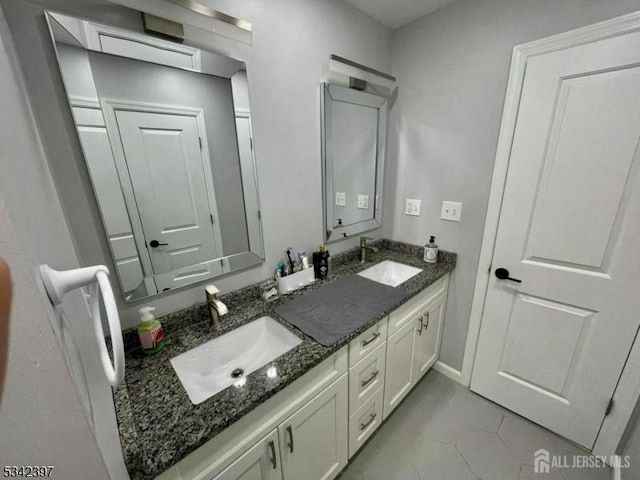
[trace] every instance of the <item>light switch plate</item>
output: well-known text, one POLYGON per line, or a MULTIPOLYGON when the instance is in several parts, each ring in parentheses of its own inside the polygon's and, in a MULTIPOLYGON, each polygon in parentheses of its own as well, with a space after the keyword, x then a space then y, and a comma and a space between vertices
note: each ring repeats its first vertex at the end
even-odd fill
POLYGON ((443 201, 442 205, 441 218, 443 220, 459 222, 461 218, 462 205, 463 204, 459 202, 443 201))
POLYGON ((336 206, 346 206, 346 193, 344 192, 336 192, 335 195, 336 197, 335 202, 336 206))
POLYGON ((368 209, 369 207, 369 196, 367 195, 358 195, 357 208, 362 209, 368 209))
POLYGON ((417 199, 406 199, 405 212, 406 215, 419 216, 421 215, 421 200, 417 199))

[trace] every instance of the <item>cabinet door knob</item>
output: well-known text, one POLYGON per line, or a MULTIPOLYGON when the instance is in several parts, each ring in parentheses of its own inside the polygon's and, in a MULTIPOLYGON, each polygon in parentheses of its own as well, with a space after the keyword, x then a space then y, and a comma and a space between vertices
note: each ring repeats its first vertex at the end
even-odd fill
POLYGON ((362 341, 362 346, 365 347, 375 341, 381 334, 380 332, 375 332, 371 338, 367 340, 362 341))
POLYGON ((361 431, 367 428, 375 419, 377 415, 377 413, 372 413, 368 421, 364 423, 361 423, 360 428, 361 431))
POLYGON ((277 469, 277 461, 275 447, 274 441, 269 441, 269 447, 271 451, 271 457, 270 462, 271 460, 272 467, 274 470, 277 469))
POLYGON ((378 376, 379 372, 380 371, 376 371, 374 372, 373 372, 369 379, 366 380, 361 382, 361 387, 365 387, 369 384, 378 376))
POLYGON ((287 426, 286 429, 287 432, 289 437, 289 441, 288 446, 291 454, 292 453, 294 452, 294 442, 293 438, 292 427, 291 426, 287 426))

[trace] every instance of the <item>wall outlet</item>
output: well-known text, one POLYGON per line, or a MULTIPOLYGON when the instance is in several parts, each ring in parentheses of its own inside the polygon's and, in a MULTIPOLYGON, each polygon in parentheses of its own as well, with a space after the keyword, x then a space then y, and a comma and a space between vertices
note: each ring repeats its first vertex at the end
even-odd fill
POLYGON ((335 202, 336 206, 346 206, 346 193, 344 192, 336 192, 335 195, 335 202))
POLYGON ((368 209, 369 207, 369 196, 367 195, 358 195, 357 206, 357 208, 362 209, 368 209))
POLYGON ((443 201, 442 205, 441 218, 443 220, 459 222, 461 218, 462 205, 463 204, 459 202, 443 201))
POLYGON ((405 212, 406 215, 419 216, 421 215, 421 200, 417 199, 406 199, 405 212))

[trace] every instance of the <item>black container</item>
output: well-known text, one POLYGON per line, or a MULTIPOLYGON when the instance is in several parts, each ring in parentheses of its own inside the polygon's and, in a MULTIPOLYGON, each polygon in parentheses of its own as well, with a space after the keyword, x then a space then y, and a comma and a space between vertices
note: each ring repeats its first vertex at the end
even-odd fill
POLYGON ((313 263, 314 267, 315 277, 319 279, 323 279, 327 278, 330 272, 330 260, 328 251, 324 250, 324 251, 313 252, 313 263))

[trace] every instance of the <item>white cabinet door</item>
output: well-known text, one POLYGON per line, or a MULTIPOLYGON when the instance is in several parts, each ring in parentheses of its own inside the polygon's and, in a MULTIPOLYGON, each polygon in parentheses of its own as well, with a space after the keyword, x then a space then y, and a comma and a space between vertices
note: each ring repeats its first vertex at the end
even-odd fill
POLYGON ((336 477, 348 461, 348 380, 346 374, 290 417, 278 427, 283 468, 283 475, 286 480, 330 480, 336 477))
POLYGON ((418 318, 419 322, 416 332, 414 359, 414 383, 417 383, 438 359, 441 339, 444 313, 446 296, 442 296, 423 311, 418 318))
POLYGON ((415 376, 413 372, 415 365, 414 358, 415 338, 417 334, 418 319, 421 313, 413 314, 413 318, 408 322, 399 330, 389 337, 387 343, 387 354, 384 397, 384 417, 385 419, 408 393, 414 385, 415 376))
POLYGON ((282 472, 279 454, 279 441, 277 431, 274 429, 271 433, 230 465, 222 472, 218 475, 212 480, 282 480, 282 472))

